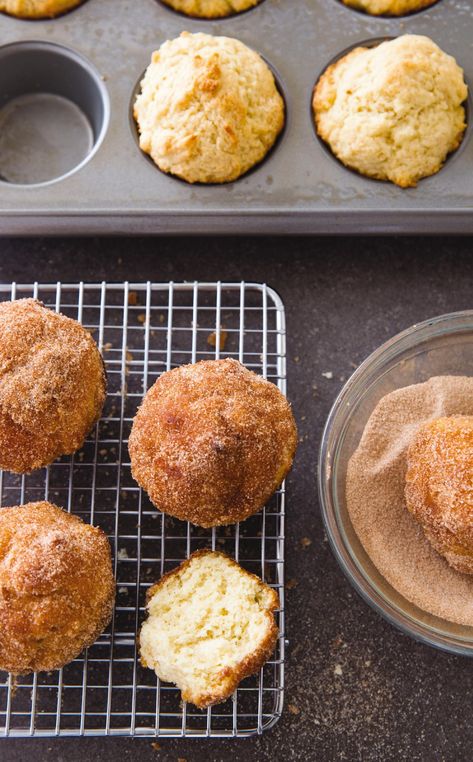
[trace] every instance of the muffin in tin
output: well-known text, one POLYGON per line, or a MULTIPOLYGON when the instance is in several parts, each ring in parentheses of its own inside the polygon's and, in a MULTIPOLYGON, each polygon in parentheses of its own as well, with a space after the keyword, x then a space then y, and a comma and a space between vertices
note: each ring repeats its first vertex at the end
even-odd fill
POLYGON ((81 4, 85 0, 0 0, 0 11, 19 18, 30 19, 52 18, 73 9, 81 4))
POLYGON ((200 33, 192 34, 185 32, 177 38, 166 42, 154 53, 141 85, 141 90, 134 105, 134 115, 138 125, 141 149, 150 156, 161 170, 192 183, 223 183, 235 180, 259 163, 273 146, 284 125, 285 113, 284 100, 279 92, 272 72, 263 59, 239 40, 200 33))
POLYGON ((437 173, 449 154, 457 149, 461 142, 466 128, 466 114, 464 105, 468 92, 462 70, 453 57, 444 52, 428 37, 416 35, 405 35, 372 47, 357 47, 327 68, 315 86, 313 98, 313 109, 318 134, 342 163, 368 177, 390 181, 401 187, 414 187, 421 178, 437 173))
POLYGON ((209 19, 218 18, 222 18, 241 13, 250 9, 259 4, 263 0, 162 0, 163 3, 176 11, 192 17, 205 18, 209 19))
POLYGON ((357 10, 363 11, 371 15, 401 16, 425 9, 439 1, 437 0, 341 0, 344 4, 357 10))

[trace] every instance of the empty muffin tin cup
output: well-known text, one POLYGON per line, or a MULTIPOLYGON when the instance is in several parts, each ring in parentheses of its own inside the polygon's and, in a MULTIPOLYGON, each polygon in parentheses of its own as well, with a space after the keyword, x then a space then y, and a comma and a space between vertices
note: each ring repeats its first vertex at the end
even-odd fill
POLYGON ((79 169, 95 154, 103 140, 108 126, 110 110, 108 94, 99 74, 89 62, 77 53, 60 45, 37 41, 10 44, 0 48, 0 182, 28 186, 41 185, 63 179, 79 169))

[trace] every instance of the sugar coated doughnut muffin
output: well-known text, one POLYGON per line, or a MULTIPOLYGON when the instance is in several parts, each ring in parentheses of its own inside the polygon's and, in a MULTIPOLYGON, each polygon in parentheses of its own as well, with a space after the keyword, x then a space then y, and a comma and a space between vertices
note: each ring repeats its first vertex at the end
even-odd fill
POLYGON ((439 0, 341 0, 344 4, 358 10, 364 11, 372 15, 381 15, 400 16, 424 9, 436 3, 439 0))
POLYGON ((31 19, 54 17, 71 9, 81 4, 85 0, 0 0, 0 11, 20 18, 31 19))
POLYGON ((428 37, 413 35, 405 35, 371 48, 357 47, 327 69, 316 85, 313 98, 313 107, 318 134, 345 165, 369 177, 391 181, 402 187, 415 186, 418 180, 435 173, 441 168, 448 154, 460 146, 466 125, 464 102, 468 96, 462 70, 453 58, 445 53, 428 37))
POLYGON ((435 549, 444 556, 452 567, 464 573, 473 574, 473 416, 453 416, 433 420, 422 426, 408 451, 405 494, 408 509, 423 528, 426 535, 435 549))
POLYGON ((163 374, 148 392, 134 420, 129 445, 133 477, 146 490, 154 504, 163 512, 204 527, 230 524, 244 519, 260 510, 282 481, 291 467, 297 444, 297 431, 289 403, 276 386, 250 371, 234 359, 198 362, 180 367, 163 374))
POLYGON ((278 630, 273 612, 280 606, 277 592, 224 554, 210 551, 198 551, 176 569, 166 575, 147 592, 147 616, 140 633, 140 654, 143 665, 154 670, 162 680, 175 683, 181 690, 183 699, 203 708, 223 701, 231 695, 242 679, 258 671, 270 657, 277 642, 278 630))
POLYGON ((164 3, 177 11, 193 17, 210 18, 219 18, 228 16, 245 11, 258 4, 262 0, 163 0, 164 3))
POLYGON ((46 308, 39 302, 31 298, 17 301, 0 303, 0 468, 20 473, 26 473, 49 464, 61 455, 72 453, 81 447, 85 437, 99 418, 105 400, 106 382, 103 362, 97 347, 90 334, 78 322, 46 308))
POLYGON ((274 143, 284 124, 284 102, 276 86, 272 72, 260 56, 238 40, 200 33, 192 34, 184 32, 176 39, 165 42, 153 56, 141 85, 141 90, 135 102, 134 113, 139 129, 141 149, 151 157, 160 169, 192 183, 222 183, 235 180, 263 159, 274 143))
POLYGON ((0 669, 16 674, 58 669, 78 656, 82 650, 92 644, 107 626, 112 614, 115 588, 111 562, 110 546, 104 533, 49 503, 42 502, 0 509, 0 669))

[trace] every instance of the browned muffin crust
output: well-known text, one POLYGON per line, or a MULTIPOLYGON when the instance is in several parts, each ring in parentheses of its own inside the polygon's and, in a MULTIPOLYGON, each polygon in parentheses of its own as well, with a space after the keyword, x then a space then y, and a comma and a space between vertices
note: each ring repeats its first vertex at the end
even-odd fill
POLYGON ((453 568, 460 572, 473 574, 473 416, 461 415, 439 418, 428 421, 419 429, 408 450, 405 492, 407 508, 422 527, 426 536, 436 551, 442 555, 453 568))
POLYGON ((177 368, 163 374, 148 392, 134 420, 129 445, 133 477, 148 493, 152 502, 163 512, 203 527, 208 527, 236 523, 259 511, 284 479, 292 464, 297 444, 297 430, 289 403, 276 386, 250 371, 234 359, 201 362, 177 368))
POLYGON ((0 468, 19 473, 27 473, 51 463, 59 456, 72 453, 81 447, 86 436, 100 417, 106 394, 106 380, 103 361, 96 345, 88 331, 76 321, 48 309, 34 298, 0 303, 0 468))
MULTIPOLYGON (((220 551, 212 551, 208 549, 196 551, 176 568, 164 574, 158 582, 148 589, 146 596, 147 605, 160 587, 164 585, 171 577, 177 576, 191 564, 192 560, 209 554, 221 556, 226 559, 243 574, 255 580, 260 588, 271 594, 272 599, 268 612, 268 631, 266 636, 254 651, 243 660, 232 670, 224 669, 225 684, 220 688, 203 695, 198 703, 194 702, 199 709, 204 709, 227 700, 234 692, 242 680, 258 672, 271 657, 277 644, 279 633, 274 614, 280 605, 279 597, 277 591, 267 585, 256 575, 242 568, 236 561, 226 554, 220 551)), ((184 701, 189 701, 190 697, 183 692, 182 697, 184 701)), ((142 666, 148 667, 145 661, 141 658, 142 666)))
POLYGON ((110 620, 114 604, 115 590, 109 542, 102 530, 86 524, 76 517, 47 502, 40 502, 0 509, 0 669, 16 674, 20 674, 57 669, 73 660, 101 634, 110 620))

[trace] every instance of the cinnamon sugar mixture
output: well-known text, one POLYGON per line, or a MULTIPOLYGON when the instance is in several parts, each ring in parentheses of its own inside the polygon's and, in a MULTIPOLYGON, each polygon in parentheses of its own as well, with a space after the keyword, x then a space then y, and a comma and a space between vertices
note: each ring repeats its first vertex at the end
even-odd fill
POLYGON ((354 528, 365 550, 380 573, 405 598, 425 611, 458 624, 473 626, 473 575, 466 575, 454 570, 431 546, 420 527, 407 510, 404 495, 406 468, 406 451, 418 428, 428 420, 449 415, 473 415, 473 378, 457 376, 432 377, 428 382, 399 389, 382 398, 368 420, 359 445, 348 465, 346 491, 347 507, 354 528))

